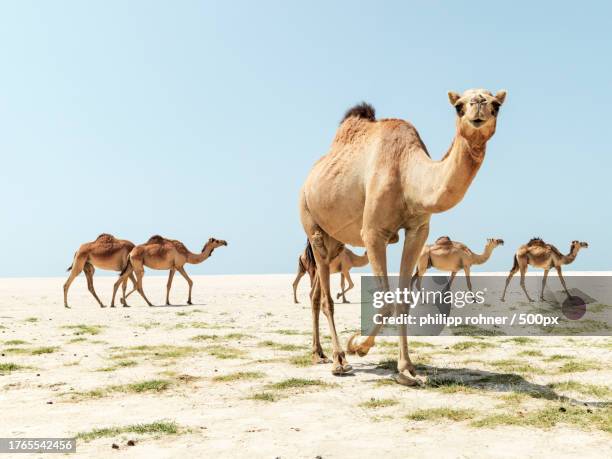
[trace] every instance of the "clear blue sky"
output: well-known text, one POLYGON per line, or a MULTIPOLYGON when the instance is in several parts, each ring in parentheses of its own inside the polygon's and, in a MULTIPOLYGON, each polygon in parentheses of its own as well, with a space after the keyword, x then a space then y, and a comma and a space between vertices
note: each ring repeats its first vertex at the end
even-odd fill
MULTIPOLYGON (((276 2, 14 1, 0 5, 0 179, 3 260, 0 276, 62 276, 78 245, 106 231, 139 243, 156 233, 182 240, 195 251, 212 235, 230 242, 205 264, 188 268, 191 273, 292 273, 305 239, 298 217, 296 196, 313 162, 326 152, 342 114, 353 102, 371 101, 380 117, 406 117, 416 126, 434 158, 442 157, 454 134, 454 115, 446 96, 448 90, 462 91, 470 87, 507 88, 508 96, 482 168, 463 202, 447 213, 433 216, 430 239, 446 233, 480 251, 486 237, 503 237, 507 245, 495 252, 486 270, 508 270, 515 248, 536 234, 566 250, 572 239, 587 240, 592 247, 581 254, 572 268, 584 270, 612 269, 610 242, 612 153, 610 145, 612 94, 611 6, 605 2, 426 2, 276 2)), ((399 247, 393 246, 390 271, 398 271, 399 247)))

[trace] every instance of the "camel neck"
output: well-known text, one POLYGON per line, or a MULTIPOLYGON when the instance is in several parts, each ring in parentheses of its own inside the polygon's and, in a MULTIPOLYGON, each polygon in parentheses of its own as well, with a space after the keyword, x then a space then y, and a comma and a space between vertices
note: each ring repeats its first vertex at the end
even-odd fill
POLYGON ((211 256, 213 249, 210 244, 207 244, 204 248, 202 252, 198 254, 190 253, 188 254, 187 259, 187 263, 193 264, 197 264, 201 263, 211 256))
POLYGON ((408 200, 414 202, 414 196, 418 197, 417 202, 426 213, 436 213, 443 212, 453 207, 461 201, 479 169, 484 159, 486 148, 486 142, 479 143, 471 142, 457 132, 449 149, 445 156, 439 161, 432 160, 423 152, 418 157, 416 161, 412 162, 405 178, 408 180, 407 187, 411 196, 407 196, 408 200))
POLYGON ((567 264, 571 264, 575 259, 578 253, 578 249, 571 248, 569 253, 568 254, 563 256, 562 260, 562 264, 567 265, 567 264))
POLYGON ((345 248, 347 252, 347 254, 351 261, 352 266, 355 267, 362 267, 368 264, 369 260, 368 259, 367 253, 365 253, 361 256, 356 254, 350 250, 345 248))
POLYGON ((490 257, 492 253, 494 247, 490 244, 487 244, 484 249, 483 253, 481 254, 476 254, 474 257, 473 264, 482 264, 486 262, 490 257))

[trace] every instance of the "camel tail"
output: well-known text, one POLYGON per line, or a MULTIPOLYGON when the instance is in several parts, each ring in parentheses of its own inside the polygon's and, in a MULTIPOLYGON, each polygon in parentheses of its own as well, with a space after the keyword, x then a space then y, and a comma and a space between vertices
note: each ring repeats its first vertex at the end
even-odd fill
POLYGON ((120 276, 123 276, 131 265, 131 259, 129 255, 128 256, 128 257, 126 265, 123 269, 120 274, 120 276))
POLYGON ((513 261, 513 266, 511 270, 512 271, 513 271, 517 270, 519 265, 518 264, 518 260, 516 255, 515 254, 513 261))
POLYGON ((316 262, 312 248, 310 241, 307 241, 306 249, 305 250, 306 258, 308 266, 306 266, 308 272, 308 268, 315 268, 316 266, 316 262))

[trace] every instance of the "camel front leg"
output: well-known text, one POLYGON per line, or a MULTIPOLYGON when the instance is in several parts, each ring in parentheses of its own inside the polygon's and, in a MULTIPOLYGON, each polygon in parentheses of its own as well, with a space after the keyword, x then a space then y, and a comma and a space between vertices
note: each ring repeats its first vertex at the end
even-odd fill
POLYGON ((97 295, 95 291, 93 281, 93 277, 95 270, 92 264, 86 263, 83 270, 85 274, 87 281, 88 289, 94 297, 98 303, 101 308, 105 307, 97 295))
POLYGON ((137 291, 136 286, 136 284, 137 282, 133 273, 130 273, 129 278, 133 285, 131 286, 133 287, 131 291, 127 293, 128 294, 124 297, 127 299, 130 295, 136 291, 137 291))
POLYGON ((183 267, 177 267, 176 269, 178 270, 180 274, 184 277, 187 282, 189 287, 187 304, 192 305, 192 290, 193 282, 189 277, 183 267))
POLYGON ((129 306, 126 299, 127 297, 126 293, 127 289, 128 278, 124 278, 123 282, 121 283, 122 293, 121 303, 123 306, 124 307, 129 307, 129 306))
POLYGON ((456 276, 457 272, 455 271, 454 270, 451 274, 450 278, 445 290, 448 291, 450 291, 451 288, 454 280, 456 276))
POLYGON ((64 299, 64 304, 65 308, 70 308, 67 301, 68 293, 70 287, 76 277, 80 274, 84 267, 87 261, 86 257, 79 257, 81 258, 75 256, 69 276, 63 287, 64 299))
POLYGON ((169 296, 171 288, 173 278, 176 270, 173 268, 171 269, 170 270, 169 275, 167 283, 167 290, 166 301, 166 305, 170 305, 169 296))
POLYGON ((132 265, 128 264, 123 273, 119 275, 119 276, 113 287, 113 292, 111 302, 111 307, 114 307, 116 294, 119 286, 122 286, 123 292, 123 297, 121 301, 124 307, 127 307, 126 299, 129 294, 126 297, 125 292, 125 288, 123 287, 127 281, 128 278, 133 280, 135 290, 137 287, 137 282, 134 278, 132 265))
MULTIPOLYGON (((388 238, 384 231, 372 230, 362 230, 364 241, 374 276, 377 276, 380 280, 379 290, 387 292, 389 289, 389 282, 387 272, 386 245, 388 238)), ((360 356, 364 356, 369 352, 370 348, 374 346, 376 336, 384 326, 382 323, 374 326, 367 337, 360 343, 355 342, 360 333, 352 335, 347 344, 347 349, 350 355, 356 353, 360 356)), ((393 311, 389 308, 383 308, 380 314, 389 315, 393 311)))
POLYGON ((527 268, 526 266, 520 266, 520 277, 521 275, 520 284, 522 289, 527 297, 527 298, 529 302, 533 302, 534 301, 529 295, 525 285, 525 276, 527 268))
MULTIPOLYGON (((399 290, 409 289, 411 282, 411 277, 420 254, 429 234, 429 223, 426 222, 414 230, 406 230, 401 262, 399 285, 399 290)), ((409 386, 420 385, 421 381, 415 378, 416 371, 410 359, 409 354, 407 340, 407 325, 404 323, 399 326, 399 343, 398 374, 396 381, 401 384, 409 386)), ((409 312, 406 305, 396 305, 396 314, 405 313, 409 312)))
POLYGON ((564 289, 569 299, 570 297, 571 299, 571 295, 568 290, 566 286, 566 284, 564 278, 562 274, 562 271, 560 266, 557 266, 555 267, 561 282, 564 289))
POLYGON ((464 273, 466 277, 466 281, 468 288, 470 292, 473 292, 471 281, 470 272, 470 267, 468 266, 464 266, 464 273))
POLYGON ((544 293, 548 275, 549 273, 549 269, 545 269, 544 272, 543 276, 541 292, 540 299, 542 301, 544 301, 544 293))

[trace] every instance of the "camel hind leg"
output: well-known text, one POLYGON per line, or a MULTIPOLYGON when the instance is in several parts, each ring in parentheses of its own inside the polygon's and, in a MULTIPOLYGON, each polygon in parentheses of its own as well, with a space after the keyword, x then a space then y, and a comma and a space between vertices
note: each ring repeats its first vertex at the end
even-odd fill
MULTIPOLYGON (((306 273, 307 272, 302 263, 301 258, 298 258, 298 268, 297 272, 296 277, 292 285, 293 289, 294 301, 295 304, 298 304, 299 302, 297 298, 297 290, 299 283, 301 279, 306 273)), ((312 277, 311 279, 311 287, 312 285, 312 277)))
POLYGON ((341 272, 341 292, 336 296, 338 300, 341 296, 343 300, 343 303, 349 303, 349 302, 346 298, 345 294, 354 287, 354 284, 351 278, 349 270, 345 270, 347 271, 341 272), (347 281, 348 285, 346 289, 344 287, 345 283, 345 279, 347 281))
POLYGON ((67 301, 68 291, 72 283, 77 276, 82 272, 87 261, 87 256, 81 256, 75 255, 72 266, 70 269, 70 274, 68 278, 63 287, 64 299, 64 304, 65 308, 70 308, 67 301))
POLYGON ((330 263, 341 251, 344 246, 338 241, 332 238, 319 227, 312 217, 307 207, 304 196, 302 194, 300 206, 300 214, 303 227, 312 247, 316 263, 316 271, 314 283, 311 292, 311 302, 313 317, 313 360, 316 356, 321 344, 314 341, 318 341, 318 313, 320 305, 327 319, 332 340, 333 356, 332 374, 339 375, 349 372, 353 369, 348 363, 339 341, 334 318, 334 304, 330 290, 330 263))
POLYGON ((84 266, 83 270, 85 274, 87 281, 88 289, 94 297, 98 303, 101 308, 105 307, 97 295, 95 291, 93 281, 93 277, 95 270, 94 266, 91 263, 87 262, 84 266))

